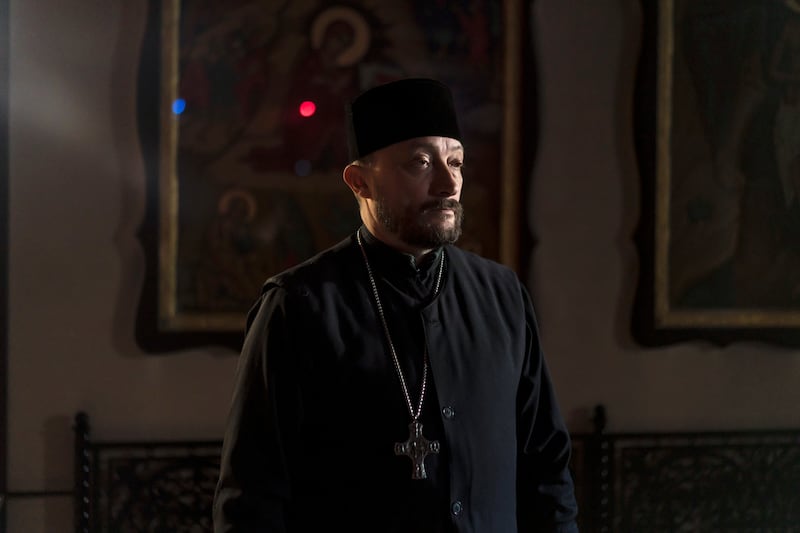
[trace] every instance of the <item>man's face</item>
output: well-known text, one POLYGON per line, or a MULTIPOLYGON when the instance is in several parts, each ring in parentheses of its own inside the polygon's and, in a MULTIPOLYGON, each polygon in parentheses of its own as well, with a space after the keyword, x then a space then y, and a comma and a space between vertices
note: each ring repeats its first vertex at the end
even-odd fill
POLYGON ((369 203, 369 211, 383 231, 411 247, 421 249, 430 249, 446 243, 454 243, 460 236, 464 209, 459 202, 463 180, 461 171, 464 159, 464 149, 459 141, 444 137, 422 137, 394 144, 377 151, 370 158, 369 173, 371 177, 373 197, 369 203))

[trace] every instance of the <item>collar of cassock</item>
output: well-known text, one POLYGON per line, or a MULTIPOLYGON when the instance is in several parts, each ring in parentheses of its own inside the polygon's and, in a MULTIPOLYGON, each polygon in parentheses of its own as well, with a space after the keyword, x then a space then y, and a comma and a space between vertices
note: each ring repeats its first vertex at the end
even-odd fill
POLYGON ((425 299, 429 294, 434 285, 440 258, 443 252, 443 248, 439 247, 424 257, 418 264, 413 255, 401 252, 385 244, 370 233, 366 227, 362 226, 360 230, 368 256, 377 277, 383 278, 400 290, 412 296, 425 299))

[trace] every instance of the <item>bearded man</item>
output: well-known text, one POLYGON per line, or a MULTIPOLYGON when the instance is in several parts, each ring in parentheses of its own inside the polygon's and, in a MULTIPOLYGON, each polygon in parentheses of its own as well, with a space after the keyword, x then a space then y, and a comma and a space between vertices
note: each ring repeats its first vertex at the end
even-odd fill
POLYGON ((266 281, 261 297, 250 313, 224 444, 214 508, 215 532, 427 532, 515 533, 519 531, 576 532, 576 504, 569 470, 570 438, 559 411, 542 351, 532 305, 525 287, 511 269, 453 246, 461 233, 464 148, 450 89, 436 80, 412 78, 368 89, 348 106, 350 162, 342 177, 357 199, 363 225, 343 242, 266 281))

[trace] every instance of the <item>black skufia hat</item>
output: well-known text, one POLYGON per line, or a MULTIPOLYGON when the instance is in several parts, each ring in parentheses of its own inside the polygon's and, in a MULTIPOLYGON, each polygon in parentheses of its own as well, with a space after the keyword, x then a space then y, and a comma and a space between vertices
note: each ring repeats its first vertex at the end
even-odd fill
POLYGON ((348 104, 346 112, 350 161, 354 161, 375 151, 395 143, 417 137, 430 136, 439 136, 462 140, 452 95, 448 87, 434 79, 410 78, 392 82, 372 88, 363 93, 348 104))

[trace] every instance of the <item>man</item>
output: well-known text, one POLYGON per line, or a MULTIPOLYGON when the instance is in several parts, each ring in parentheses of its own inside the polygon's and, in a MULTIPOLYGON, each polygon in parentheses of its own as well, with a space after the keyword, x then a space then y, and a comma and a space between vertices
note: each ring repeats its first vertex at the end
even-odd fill
POLYGON ((214 509, 216 532, 310 532, 325 531, 510 533, 520 531, 575 531, 576 506, 568 467, 570 444, 541 352, 533 310, 525 289, 512 270, 452 246, 461 232, 462 209, 460 203, 464 151, 451 94, 445 86, 433 80, 407 79, 376 87, 356 98, 348 109, 351 158, 342 175, 358 200, 363 226, 339 244, 296 267, 267 280, 258 303, 250 314, 225 441, 214 509))

